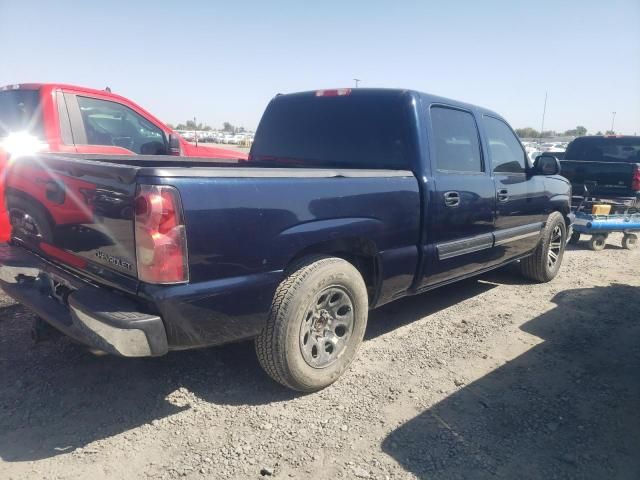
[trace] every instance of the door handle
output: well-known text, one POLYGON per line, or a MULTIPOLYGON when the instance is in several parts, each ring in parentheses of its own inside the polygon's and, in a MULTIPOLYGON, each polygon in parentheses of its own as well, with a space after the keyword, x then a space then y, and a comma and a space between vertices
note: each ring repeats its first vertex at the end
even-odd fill
POLYGON ((500 189, 497 194, 498 200, 498 201, 503 202, 509 201, 507 200, 509 199, 508 190, 506 189, 500 189))
POLYGON ((459 192, 453 191, 449 191, 444 193, 445 206, 450 207, 456 207, 460 205, 460 196, 459 192))

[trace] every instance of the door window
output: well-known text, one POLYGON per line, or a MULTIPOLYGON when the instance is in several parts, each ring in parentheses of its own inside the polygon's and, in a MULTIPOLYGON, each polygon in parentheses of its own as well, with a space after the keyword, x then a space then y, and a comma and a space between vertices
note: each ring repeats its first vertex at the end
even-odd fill
POLYGON ((477 127, 474 118, 469 112, 443 107, 431 107, 431 114, 433 133, 433 142, 435 149, 435 164, 437 169, 441 171, 468 173, 478 173, 483 171, 477 127))
POLYGON ((485 116, 484 121, 488 144, 490 154, 494 173, 524 173, 526 168, 525 160, 526 154, 516 136, 506 123, 493 117, 485 116))
POLYGON ((87 97, 77 96, 79 106, 86 134, 87 144, 94 145, 118 146, 139 154, 159 155, 168 153, 164 133, 161 129, 131 109, 119 103, 87 97))

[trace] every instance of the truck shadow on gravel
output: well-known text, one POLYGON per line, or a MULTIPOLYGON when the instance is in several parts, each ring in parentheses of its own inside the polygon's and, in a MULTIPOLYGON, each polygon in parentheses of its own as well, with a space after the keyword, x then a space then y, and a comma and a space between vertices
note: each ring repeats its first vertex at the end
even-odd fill
POLYGON ((640 318, 637 311, 640 304, 640 287, 615 284, 610 286, 562 291, 554 297, 555 308, 521 327, 526 332, 541 338, 543 342, 476 381, 467 385, 394 431, 383 441, 382 448, 409 472, 422 479, 479 478, 630 478, 640 478, 640 318))
MULTIPOLYGON (((216 348, 171 353, 163 357, 143 359, 128 359, 110 356, 96 356, 62 336, 34 346, 30 344, 29 331, 33 316, 23 307, 9 307, 16 318, 13 322, 5 320, 0 341, 0 367, 2 378, 0 385, 0 459, 11 462, 43 459, 74 451, 98 440, 111 437, 198 406, 198 401, 203 400, 223 407, 229 405, 258 405, 284 401, 295 397, 296 393, 277 385, 264 374, 257 361, 252 344, 248 342, 216 348)), ((0 308, 0 316, 7 316, 6 312, 0 308)))
MULTIPOLYGON (((486 292, 504 283, 512 282, 511 272, 505 269, 501 269, 490 278, 485 275, 460 281, 428 292, 403 298, 385 305, 370 312, 364 341, 372 339, 420 319, 446 309, 463 301, 486 292)), ((528 282, 521 275, 519 280, 520 284, 528 282)))
MULTIPOLYGON (((258 405, 287 401, 299 395, 273 382, 260 368, 251 342, 192 351, 173 352, 164 357, 144 359, 127 359, 110 356, 97 357, 62 336, 33 347, 28 336, 33 316, 21 305, 0 306, 0 316, 3 320, 0 338, 0 369, 2 376, 0 387, 0 459, 11 462, 43 459, 70 452, 98 440, 114 436, 198 406, 191 401, 192 396, 219 406, 258 405)), ((430 293, 399 300, 372 313, 366 338, 371 339, 493 288, 497 285, 471 279, 430 293)))

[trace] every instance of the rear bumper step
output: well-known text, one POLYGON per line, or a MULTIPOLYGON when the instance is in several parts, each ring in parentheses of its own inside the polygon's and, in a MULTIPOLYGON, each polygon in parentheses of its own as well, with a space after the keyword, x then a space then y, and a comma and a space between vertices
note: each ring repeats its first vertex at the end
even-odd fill
POLYGON ((33 311, 45 321, 65 334, 86 345, 111 354, 128 357, 143 357, 164 355, 168 350, 167 337, 162 319, 158 316, 140 312, 135 303, 109 290, 91 285, 22 248, 3 244, 0 248, 0 285, 7 294, 33 311))

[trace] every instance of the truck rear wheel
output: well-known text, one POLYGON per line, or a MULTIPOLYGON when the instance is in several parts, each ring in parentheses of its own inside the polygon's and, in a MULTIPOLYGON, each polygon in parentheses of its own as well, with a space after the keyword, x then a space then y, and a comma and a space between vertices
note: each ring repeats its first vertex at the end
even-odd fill
POLYGON ((267 323, 260 335, 254 340, 258 360, 265 371, 275 380, 283 385, 298 391, 310 392, 319 390, 335 382, 348 367, 354 358, 363 338, 368 318, 368 296, 363 278, 355 267, 343 259, 332 257, 314 257, 300 264, 285 278, 276 291, 267 323))
POLYGON ((520 265, 522 274, 526 277, 539 282, 550 282, 557 274, 561 265, 566 244, 566 226, 563 215, 558 212, 553 212, 549 216, 543 230, 541 239, 533 254, 521 260, 520 265))

